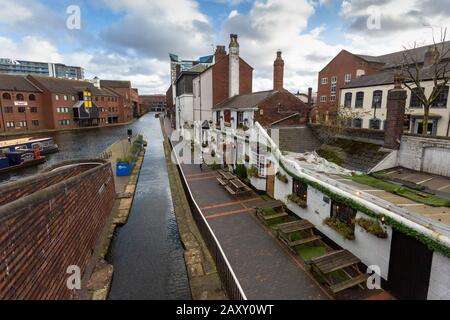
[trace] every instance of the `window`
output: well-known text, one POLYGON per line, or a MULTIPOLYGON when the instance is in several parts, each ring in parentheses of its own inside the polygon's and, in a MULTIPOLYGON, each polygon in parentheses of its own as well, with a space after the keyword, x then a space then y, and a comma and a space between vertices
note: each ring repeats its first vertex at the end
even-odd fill
POLYGON ((55 95, 55 100, 58 101, 59 101, 59 95, 55 95))
POLYGON ((67 101, 68 99, 67 95, 64 95, 63 97, 64 101, 67 101))
POLYGON ((445 86, 443 89, 442 88, 438 97, 434 102, 432 105, 433 108, 445 108, 447 107, 447 103, 449 90, 449 86, 445 86))
POLYGON ((20 101, 24 101, 24 97, 23 94, 17 94, 16 96, 16 100, 20 101))
POLYGON ((377 90, 373 92, 373 95, 372 108, 381 108, 382 98, 382 92, 381 90, 377 90))
POLYGON ((331 217, 336 219, 350 226, 354 226, 357 212, 358 211, 344 204, 338 203, 334 201, 332 201, 331 212, 331 217))
POLYGON ((321 84, 324 85, 326 85, 328 82, 328 78, 322 78, 321 80, 321 84))
POLYGON ((320 97, 320 102, 326 102, 327 100, 327 96, 323 95, 320 97))
POLYGON ((73 101, 75 101, 75 96, 73 94, 71 97, 72 102, 73 101))
POLYGON ((64 120, 60 120, 58 121, 59 125, 69 125, 70 124, 70 120, 65 120, 67 119, 64 120))
POLYGON ((331 87, 331 94, 335 94, 336 92, 336 84, 332 84, 331 87))
POLYGON ((231 121, 231 111, 229 110, 224 110, 224 121, 226 125, 229 125, 231 121))
POLYGON ((19 123, 19 127, 27 127, 27 122, 25 121, 19 121, 18 125, 19 123))
POLYGON ((351 83, 352 75, 350 74, 345 74, 345 78, 344 80, 345 84, 349 83, 350 81, 351 83))
POLYGON ((336 84, 337 82, 337 78, 338 77, 335 76, 331 77, 331 82, 332 84, 336 84))
POLYGON ((417 88, 413 88, 411 92, 410 104, 410 108, 422 108, 422 104, 419 98, 418 99, 418 95, 420 91, 420 90, 424 90, 423 88, 421 89, 417 88))
POLYGON ((35 95, 34 94, 30 94, 29 96, 29 100, 31 101, 35 101, 36 99, 35 95))
POLYGON ((370 119, 369 124, 369 128, 371 129, 380 130, 381 126, 381 120, 379 119, 372 119, 374 118, 370 119))
POLYGON ((364 92, 357 92, 356 95, 355 108, 361 108, 363 107, 364 97, 364 92))
POLYGON ((308 188, 306 184, 300 181, 294 179, 293 182, 293 194, 297 195, 299 197, 306 202, 307 200, 307 192, 308 188))
POLYGON ((57 113, 65 113, 69 112, 69 108, 65 107, 57 107, 56 110, 57 108, 57 113))
POLYGON ((353 118, 353 127, 358 128, 362 128, 362 126, 363 120, 359 118, 355 118, 354 120, 353 118))
POLYGON ((11 100, 11 95, 8 93, 3 93, 2 98, 5 100, 11 100))
POLYGON ((14 122, 12 121, 7 121, 6 123, 6 127, 9 128, 14 128, 15 126, 14 122))
POLYGON ((4 112, 7 113, 13 113, 13 107, 4 107, 4 112))
POLYGON ((216 125, 220 125, 220 119, 221 113, 220 111, 216 111, 216 125))
POLYGON ((237 114, 237 126, 242 126, 244 121, 244 112, 240 111, 238 111, 237 114))
POLYGON ((347 108, 351 108, 352 98, 352 93, 350 92, 346 93, 345 92, 344 107, 347 108))
POLYGON ((25 113, 25 107, 18 107, 18 112, 21 113, 25 113))
POLYGON ((31 113, 37 113, 37 107, 31 107, 30 110, 31 113))
POLYGON ((330 97, 330 102, 332 102, 336 101, 336 95, 332 94, 330 97))
POLYGON ((33 126, 39 126, 39 120, 31 120, 32 127, 33 126))

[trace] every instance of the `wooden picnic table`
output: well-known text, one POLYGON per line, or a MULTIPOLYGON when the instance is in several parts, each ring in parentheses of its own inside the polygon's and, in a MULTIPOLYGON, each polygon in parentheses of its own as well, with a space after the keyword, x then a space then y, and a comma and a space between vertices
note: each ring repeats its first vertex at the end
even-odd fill
POLYGON ((298 220, 280 224, 277 227, 279 231, 285 234, 288 234, 293 233, 298 231, 311 230, 315 227, 314 226, 313 224, 307 220, 303 219, 304 220, 298 220))
POLYGON ((226 180, 231 180, 236 179, 236 176, 235 176, 229 172, 223 171, 224 170, 220 170, 218 171, 222 178, 226 180))
POLYGON ((314 234, 313 230, 314 226, 312 223, 307 220, 303 219, 304 220, 298 220, 281 224, 277 226, 279 239, 287 245, 289 249, 295 252, 294 247, 305 244, 312 243, 321 239, 321 237, 314 234), (292 234, 300 231, 309 231, 310 235, 297 240, 292 240, 292 234))
POLYGON ((332 292, 336 293, 354 286, 359 285, 367 280, 368 276, 367 274, 362 274, 357 265, 362 261, 347 250, 338 250, 313 259, 309 263, 315 272, 316 272, 324 278, 332 292), (336 284, 334 282, 331 275, 334 271, 341 270, 351 266, 357 275, 341 282, 336 284))
POLYGON ((282 201, 278 200, 270 200, 258 205, 257 208, 264 209, 273 209, 277 211, 278 210, 284 210, 284 204, 282 201))

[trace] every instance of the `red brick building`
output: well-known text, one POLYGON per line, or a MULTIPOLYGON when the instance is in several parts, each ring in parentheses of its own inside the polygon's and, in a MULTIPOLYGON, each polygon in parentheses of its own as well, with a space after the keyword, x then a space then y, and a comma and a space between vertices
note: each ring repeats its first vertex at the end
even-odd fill
POLYGON ((42 90, 29 81, 23 76, 2 74, 0 77, 0 132, 15 132, 20 131, 45 129, 46 126, 42 90))
POLYGON ((167 103, 166 100, 166 95, 160 94, 156 94, 152 95, 141 95, 139 96, 140 102, 144 110, 142 111, 147 112, 165 112, 167 103))
POLYGON ((50 129, 70 129, 82 127, 99 126, 130 122, 133 118, 132 106, 138 106, 138 94, 137 89, 131 89, 131 83, 129 90, 119 88, 115 90, 100 86, 100 80, 94 82, 35 76, 23 76, 3 74, 0 78, 0 131, 9 133, 50 129))
POLYGON ((276 59, 274 63, 273 89, 271 90, 252 93, 248 92, 233 96, 215 105, 213 109, 213 119, 217 126, 228 127, 235 129, 250 127, 256 122, 267 128, 275 126, 292 126, 306 124, 310 110, 309 106, 283 87, 284 75, 284 62, 281 56, 281 51, 278 51, 276 59))
POLYGON ((369 75, 377 72, 384 67, 384 63, 378 62, 375 57, 353 54, 343 49, 339 54, 332 59, 318 74, 317 106, 315 115, 316 121, 323 122, 332 121, 338 109, 339 93, 342 87, 353 79, 363 75, 369 75))
POLYGON ((99 126, 117 123, 121 122, 119 118, 120 109, 120 97, 110 90, 97 88, 92 82, 47 77, 27 76, 27 79, 42 90, 43 111, 46 120, 45 124, 47 129, 68 129, 80 127, 99 126))
POLYGON ((133 117, 138 115, 139 96, 137 92, 132 87, 130 81, 106 80, 100 80, 100 88, 104 88, 108 89, 112 91, 120 96, 120 102, 123 107, 119 111, 119 122, 126 123, 132 121, 133 117))

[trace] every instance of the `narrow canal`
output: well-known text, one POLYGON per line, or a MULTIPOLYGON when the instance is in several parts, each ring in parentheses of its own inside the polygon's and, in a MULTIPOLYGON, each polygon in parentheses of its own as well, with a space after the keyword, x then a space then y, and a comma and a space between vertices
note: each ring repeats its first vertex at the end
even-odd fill
POLYGON ((62 160, 97 156, 110 145, 117 140, 126 138, 127 129, 131 128, 135 134, 142 134, 147 141, 148 145, 139 180, 132 209, 127 224, 118 230, 111 246, 108 261, 114 265, 114 276, 110 295, 110 299, 190 299, 190 292, 183 257, 183 249, 180 242, 176 220, 173 207, 163 147, 163 139, 159 119, 155 118, 153 114, 146 114, 131 125, 87 130, 31 135, 35 137, 53 137, 61 152, 47 156, 49 161, 37 168, 30 168, 17 173, 0 176, 0 183, 19 179, 36 173, 44 167, 58 162, 62 160))

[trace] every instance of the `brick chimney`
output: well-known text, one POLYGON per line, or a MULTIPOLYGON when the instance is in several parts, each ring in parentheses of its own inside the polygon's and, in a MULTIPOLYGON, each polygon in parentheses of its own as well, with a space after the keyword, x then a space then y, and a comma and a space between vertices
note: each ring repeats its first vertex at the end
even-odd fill
POLYGON ((230 34, 229 55, 229 98, 239 94, 239 67, 240 63, 239 52, 239 44, 237 40, 238 37, 237 34, 230 34))
POLYGON ((226 56, 226 53, 225 46, 219 45, 216 47, 215 56, 215 63, 222 59, 222 58, 226 56))
POLYGON ((313 105, 312 98, 312 89, 310 86, 308 89, 308 95, 307 97, 308 101, 308 105, 309 109, 311 109, 313 105))
POLYGON ((387 106, 386 123, 384 135, 384 143, 385 147, 395 149, 399 149, 400 145, 400 141, 403 134, 403 125, 405 113, 405 109, 407 94, 406 90, 402 88, 401 84, 403 80, 401 76, 397 75, 394 78, 394 83, 395 85, 393 89, 389 90, 387 100, 387 106))
POLYGON ((428 67, 433 65, 438 62, 440 55, 440 54, 437 48, 434 45, 429 47, 424 56, 424 67, 428 67))
POLYGON ((281 56, 282 54, 281 50, 277 50, 277 56, 274 62, 274 67, 273 86, 273 90, 278 91, 283 91, 283 87, 284 69, 284 62, 281 56))

